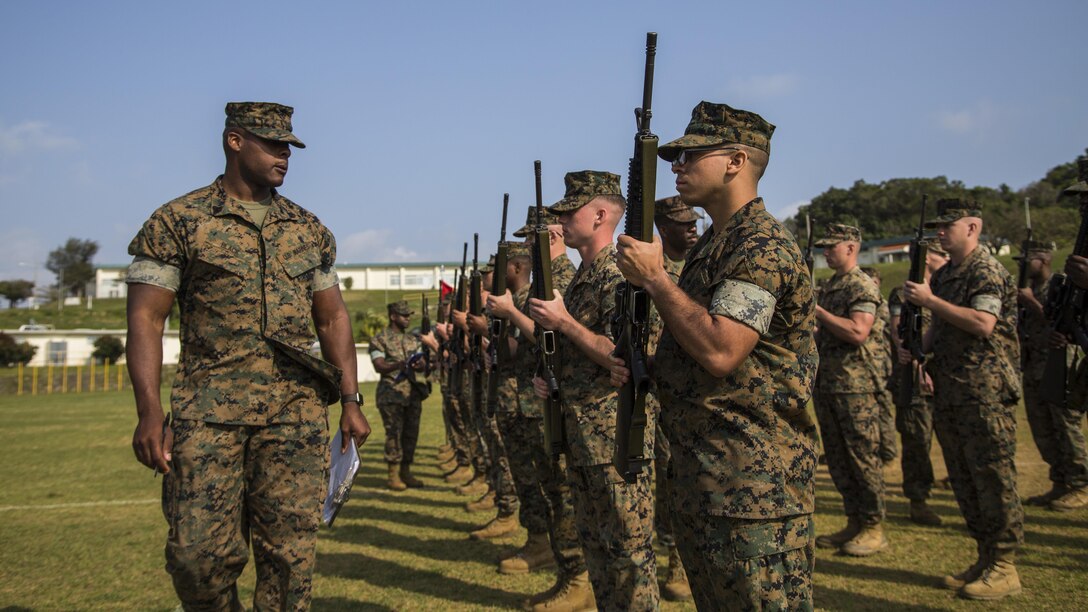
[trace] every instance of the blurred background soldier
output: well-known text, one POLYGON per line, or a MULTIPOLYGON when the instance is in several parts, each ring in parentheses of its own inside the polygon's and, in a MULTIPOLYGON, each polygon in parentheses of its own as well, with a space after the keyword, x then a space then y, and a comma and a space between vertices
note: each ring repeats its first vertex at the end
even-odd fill
MULTIPOLYGON (((898 455, 898 446, 896 438, 894 403, 888 384, 891 376, 893 359, 890 310, 887 301, 881 300, 874 322, 873 333, 877 333, 883 340, 884 345, 887 349, 880 363, 880 368, 885 382, 877 396, 879 411, 880 442, 878 454, 882 462, 888 466, 898 455)), ((881 273, 876 267, 861 267, 862 271, 873 280, 879 292, 881 288, 881 273)))
POLYGON ((374 368, 381 376, 376 392, 376 403, 385 431, 385 446, 384 457, 388 467, 387 488, 398 492, 409 487, 422 487, 423 483, 413 476, 410 470, 417 444, 425 385, 421 374, 418 382, 415 376, 425 368, 425 362, 419 358, 421 344, 418 338, 408 332, 409 319, 413 313, 405 299, 387 305, 389 325, 371 339, 369 352, 374 368))

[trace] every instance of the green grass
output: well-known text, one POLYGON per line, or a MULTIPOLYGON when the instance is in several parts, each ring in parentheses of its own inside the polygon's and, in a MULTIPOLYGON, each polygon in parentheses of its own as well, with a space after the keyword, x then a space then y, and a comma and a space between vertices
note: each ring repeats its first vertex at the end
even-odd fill
MULTIPOLYGON (((166 526, 157 503, 161 481, 134 460, 129 442, 135 422, 132 398, 128 391, 64 396, 0 397, 0 608, 56 610, 91 609, 170 610, 177 604, 162 560, 166 526), (126 505, 63 506, 104 502, 132 502, 126 505)), ((362 450, 363 464, 353 495, 334 528, 321 530, 313 605, 316 610, 514 609, 525 595, 551 586, 550 572, 518 577, 495 574, 493 559, 504 548, 521 544, 524 534, 494 542, 468 541, 467 533, 490 517, 463 512, 464 501, 442 483, 433 456, 443 434, 437 394, 425 404, 417 473, 430 487, 396 494, 383 490, 382 429, 373 404, 374 385, 364 385, 365 412, 375 431, 362 450)), ((839 557, 820 549, 816 567, 815 602, 824 610, 974 610, 981 605, 958 600, 936 585, 943 573, 961 570, 973 561, 973 548, 950 491, 936 490, 933 505, 946 521, 941 528, 923 528, 908 522, 898 469, 887 470, 889 552, 867 559, 839 557)), ((1063 515, 1028 507, 1025 545, 1019 563, 1025 593, 998 605, 1003 610, 1088 609, 1088 510, 1063 515)), ((1021 412, 1018 453, 1020 492, 1025 497, 1047 490, 1046 469, 1032 443, 1021 412)), ((841 528, 841 501, 824 469, 817 482, 817 527, 821 534, 841 528)), ((244 599, 251 600, 254 575, 250 564, 240 582, 244 599)), ((663 604, 664 610, 691 610, 690 606, 663 604)), ((945 473, 935 446, 938 477, 945 473)))

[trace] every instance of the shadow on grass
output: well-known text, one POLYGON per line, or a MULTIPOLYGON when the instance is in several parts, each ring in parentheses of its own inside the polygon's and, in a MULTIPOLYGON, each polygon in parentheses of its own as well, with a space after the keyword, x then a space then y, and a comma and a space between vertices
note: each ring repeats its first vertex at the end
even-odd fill
POLYGON ((869 565, 861 563, 856 564, 832 559, 819 559, 816 565, 816 573, 843 577, 855 580, 875 580, 889 582, 895 584, 911 584, 926 587, 940 588, 940 576, 923 574, 907 570, 869 565))
POLYGON ((479 527, 485 521, 462 521, 406 510, 394 510, 378 507, 372 504, 359 503, 354 505, 350 504, 345 505, 340 513, 341 517, 366 521, 380 520, 401 523, 411 526, 424 526, 430 529, 443 529, 465 534, 466 540, 469 532, 479 527))
MULTIPOLYGON (((413 495, 408 492, 388 492, 383 490, 381 491, 369 491, 364 494, 366 500, 373 500, 384 503, 397 504, 408 504, 422 506, 428 506, 442 508, 459 508, 463 509, 465 502, 459 501, 435 499, 413 495)), ((424 489, 431 491, 440 491, 439 487, 424 489)), ((466 498, 467 502, 473 500, 466 498)))
POLYGON ((869 596, 850 591, 816 585, 814 589, 814 603, 817 609, 824 610, 878 610, 882 612, 918 612, 939 611, 947 609, 917 604, 911 604, 896 602, 869 596))
POLYGON ((522 593, 507 591, 489 586, 469 582, 434 571, 408 567, 382 559, 358 553, 326 553, 319 557, 317 573, 324 575, 362 581, 378 587, 397 589, 449 601, 483 606, 487 605, 516 608, 524 597, 522 593))
POLYGON ((370 612, 390 612, 398 609, 388 606, 358 601, 337 597, 313 597, 313 610, 336 610, 370 612))
MULTIPOLYGON (((1059 533, 1043 533, 1029 529, 1025 529, 1024 538, 1025 545, 1032 546, 1042 546, 1051 547, 1059 549, 1066 549, 1081 550, 1088 549, 1088 540, 1081 538, 1059 533)), ((1030 520, 1027 525, 1030 526, 1030 520)))
POLYGON ((415 555, 425 559, 473 563, 496 558, 500 553, 508 548, 490 541, 482 541, 445 537, 421 537, 397 533, 371 525, 358 525, 352 524, 341 527, 329 535, 336 541, 370 545, 385 550, 394 550, 415 555))

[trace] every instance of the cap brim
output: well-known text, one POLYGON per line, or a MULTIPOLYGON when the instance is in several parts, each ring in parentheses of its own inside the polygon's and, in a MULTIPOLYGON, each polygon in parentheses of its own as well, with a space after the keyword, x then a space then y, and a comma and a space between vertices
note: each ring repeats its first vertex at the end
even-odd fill
POLYGON ((280 142, 285 142, 299 148, 304 148, 307 146, 292 133, 288 131, 268 128, 248 128, 248 131, 265 139, 280 142))
POLYGON ((814 241, 813 246, 820 248, 833 246, 841 242, 845 241, 845 239, 836 239, 825 238, 814 241))
POLYGON ((589 202, 594 196, 576 196, 578 197, 565 198, 545 208, 547 211, 557 216, 563 213, 575 211, 581 208, 589 202))
POLYGON ((526 225, 514 231, 512 234, 515 237, 521 238, 525 238, 532 233, 533 229, 530 225, 526 225))
POLYGON ((712 136, 691 134, 687 134, 668 143, 658 147, 658 156, 662 159, 671 163, 679 156, 681 150, 685 149, 712 146, 720 144, 725 144, 726 140, 720 136, 712 136))
POLYGON ((1081 181, 1063 190, 1061 193, 1062 196, 1069 196, 1078 195, 1082 193, 1088 192, 1088 182, 1084 181, 1081 181))
POLYGON ((702 218, 700 214, 690 208, 686 211, 682 211, 674 213, 668 213, 657 215, 678 223, 683 223, 694 222, 702 218))

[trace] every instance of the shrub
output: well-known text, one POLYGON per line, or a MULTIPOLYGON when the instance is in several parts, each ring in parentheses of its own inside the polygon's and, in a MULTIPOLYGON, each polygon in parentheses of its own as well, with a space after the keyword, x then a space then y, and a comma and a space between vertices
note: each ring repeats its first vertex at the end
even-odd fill
POLYGON ((32 359, 38 348, 26 342, 17 343, 14 338, 0 331, 0 364, 9 367, 19 363, 26 364, 32 359))
POLYGON ((100 363, 108 359, 110 363, 116 363, 125 352, 125 348, 124 344, 119 337, 113 336, 103 336, 94 341, 94 350, 91 355, 100 363))

